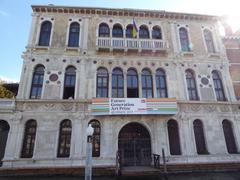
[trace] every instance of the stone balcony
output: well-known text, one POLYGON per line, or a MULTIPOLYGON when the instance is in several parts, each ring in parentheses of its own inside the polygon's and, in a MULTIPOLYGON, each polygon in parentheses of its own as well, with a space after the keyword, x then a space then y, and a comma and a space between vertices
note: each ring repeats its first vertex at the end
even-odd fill
POLYGON ((123 50, 126 52, 130 50, 135 50, 139 52, 143 51, 148 50, 148 51, 157 52, 161 51, 166 52, 168 48, 168 44, 167 41, 156 39, 142 39, 124 38, 120 38, 102 37, 97 37, 96 46, 98 51, 106 49, 111 51, 116 50, 123 50))

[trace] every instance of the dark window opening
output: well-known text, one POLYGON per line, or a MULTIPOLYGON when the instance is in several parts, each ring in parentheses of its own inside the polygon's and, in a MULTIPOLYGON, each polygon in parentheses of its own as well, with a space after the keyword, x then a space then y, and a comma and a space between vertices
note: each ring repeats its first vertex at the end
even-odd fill
POLYGON ((31 99, 40 99, 41 97, 43 83, 44 73, 44 66, 40 65, 36 67, 33 74, 31 89, 30 96, 31 99))
POLYGON ((186 52, 190 51, 189 42, 188 33, 187 29, 183 28, 180 28, 179 31, 180 40, 181 46, 181 50, 186 52))
POLYGON ((153 26, 152 33, 152 39, 162 39, 162 35, 161 30, 159 27, 155 26, 154 28, 153 26))
POLYGON ((166 77, 165 73, 162 69, 158 69, 156 72, 156 81, 157 97, 160 98, 166 98, 168 97, 167 88, 166 77))
POLYGON ((97 97, 108 97, 108 71, 104 68, 99 68, 97 71, 97 86, 96 84, 97 90, 97 97))
POLYGON ((153 96, 153 91, 152 76, 150 71, 146 69, 143 69, 142 74, 142 97, 145 98, 152 98, 153 96))
POLYGON ((142 25, 141 27, 140 25, 139 32, 139 38, 145 39, 149 39, 149 32, 147 27, 142 25))
POLYGON ((64 88, 63 99, 74 99, 75 89, 76 73, 76 68, 71 66, 67 68, 65 74, 64 88))
POLYGON ((40 33, 39 42, 39 46, 49 46, 50 38, 51 34, 51 30, 52 26, 51 22, 47 21, 46 21, 42 23, 40 33))
POLYGON ((133 69, 129 69, 127 73, 127 97, 131 98, 135 98, 139 97, 138 92, 138 77, 137 72, 133 69))
POLYGON ((190 70, 186 70, 186 77, 187 87, 189 98, 189 100, 199 100, 197 90, 195 79, 194 73, 190 70))
POLYGON ((197 152, 199 154, 209 154, 207 150, 205 140, 203 128, 203 123, 199 120, 194 120, 193 124, 194 130, 195 140, 197 152))
POLYGON ((6 145, 8 137, 9 129, 10 129, 9 125, 6 121, 2 120, 0 120, 0 168, 2 165, 2 160, 5 154, 6 145))
POLYGON ((126 29, 126 38, 133 38, 133 25, 128 25, 126 29))
POLYGON ((216 97, 218 102, 219 101, 226 101, 226 100, 223 87, 222 81, 218 72, 217 71, 213 71, 212 74, 214 86, 216 97))
POLYGON ((34 150, 35 140, 36 134, 37 124, 35 120, 31 120, 27 121, 27 122, 25 126, 24 138, 23 143, 21 155, 21 158, 32 158, 34 150))
POLYGON ((205 44, 206 42, 207 49, 209 53, 215 53, 216 52, 215 49, 213 40, 212 33, 210 30, 205 29, 204 32, 205 44))
POLYGON ((92 139, 92 146, 93 144, 92 152, 92 156, 95 157, 100 157, 100 139, 101 129, 99 121, 95 120, 93 120, 88 123, 91 124, 94 129, 94 131, 92 139))
POLYGON ((173 155, 181 155, 180 142, 179 132, 178 125, 177 121, 173 120, 169 120, 167 124, 168 128, 169 145, 170 149, 170 154, 173 155))
POLYGON ((59 138, 58 148, 58 152, 57 157, 69 157, 70 155, 71 139, 72 128, 71 121, 69 120, 63 120, 60 125, 59 138))
POLYGON ((69 36, 68 46, 71 47, 78 47, 79 45, 79 39, 80 29, 80 25, 77 23, 75 22, 70 25, 69 36))
POLYGON ((106 23, 102 23, 101 25, 100 23, 99 30, 99 37, 110 37, 110 31, 109 27, 106 23))
POLYGON ((121 26, 122 25, 116 24, 118 25, 114 25, 112 31, 112 37, 123 37, 123 30, 121 26))
POLYGON ((115 68, 112 73, 112 97, 115 97, 120 98, 124 97, 124 79, 122 70, 119 68, 115 68))

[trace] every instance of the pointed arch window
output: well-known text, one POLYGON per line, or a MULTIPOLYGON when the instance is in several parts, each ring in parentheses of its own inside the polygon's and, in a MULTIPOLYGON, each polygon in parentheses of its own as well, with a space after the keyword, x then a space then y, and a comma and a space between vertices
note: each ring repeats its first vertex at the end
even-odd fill
POLYGON ((70 67, 67 67, 65 73, 64 88, 63 99, 68 99, 70 98, 74 99, 75 92, 75 88, 76 74, 76 68, 72 66, 68 66, 70 67))
POLYGON ((124 96, 124 79, 122 70, 119 68, 115 68, 112 73, 112 97, 119 98, 125 97, 124 96))
POLYGON ((40 99, 41 97, 42 89, 43 85, 44 71, 45 67, 42 65, 38 65, 34 70, 32 81, 30 96, 31 99, 40 99))
POLYGON ((123 37, 123 30, 121 25, 120 24, 116 24, 113 26, 112 33, 112 37, 121 37, 119 38, 123 37))
POLYGON ((229 120, 223 120, 222 123, 223 130, 226 144, 228 152, 228 153, 233 154, 234 154, 238 153, 237 150, 236 142, 234 136, 232 124, 229 120))
POLYGON ((80 31, 80 27, 79 23, 75 22, 71 23, 69 31, 69 35, 68 46, 71 47, 79 47, 79 39, 80 31))
POLYGON ((35 120, 28 120, 25 125, 25 129, 23 143, 21 155, 21 158, 32 158, 34 150, 36 134, 37 126, 37 124, 35 120))
POLYGON ((63 120, 60 124, 59 136, 58 149, 57 157, 69 157, 70 155, 71 140, 72 126, 71 121, 69 120, 63 120))
POLYGON ((108 73, 107 69, 103 68, 99 68, 97 71, 97 97, 108 97, 108 73))
POLYGON ((135 69, 131 68, 130 68, 127 73, 127 97, 132 98, 134 98, 139 97, 138 92, 138 75, 135 69))
POLYGON ((139 38, 145 39, 149 39, 149 32, 148 28, 144 25, 142 25, 141 27, 140 25, 139 32, 139 38))
POLYGON ((168 97, 167 88, 166 78, 165 71, 161 69, 157 69, 156 74, 156 81, 157 97, 160 98, 166 98, 168 97))
POLYGON ((216 97, 217 101, 226 101, 226 100, 223 87, 222 80, 221 80, 219 72, 214 70, 212 73, 212 75, 214 86, 216 97))
POLYGON ((152 30, 152 39, 162 39, 162 35, 161 28, 157 27, 159 26, 154 26, 152 30))
POLYGON ((38 45, 41 46, 49 46, 49 45, 51 34, 52 23, 50 21, 46 21, 42 23, 41 26, 40 32, 39 41, 38 45))
POLYGON ((0 168, 2 165, 2 160, 5 154, 6 145, 8 137, 9 130, 10 128, 8 122, 4 121, 5 120, 0 120, 0 168))
POLYGON ((142 97, 145 98, 152 98, 153 96, 153 88, 152 77, 151 72, 147 69, 143 69, 142 72, 142 97))
POLYGON ((100 157, 100 139, 101 129, 100 122, 97 120, 92 120, 88 123, 91 124, 94 129, 94 131, 92 139, 92 146, 93 144, 92 155, 94 157, 100 157))
POLYGON ((208 152, 206 146, 204 133, 203 129, 203 125, 202 121, 197 119, 198 120, 194 120, 193 124, 194 132, 196 147, 198 155, 199 154, 208 154, 208 152))
POLYGON ((110 37, 110 31, 109 26, 105 23, 101 23, 99 26, 99 37, 110 37))
POLYGON ((211 53, 215 53, 216 51, 215 50, 213 38, 212 33, 210 30, 206 29, 204 31, 204 37, 208 52, 211 53))
POLYGON ((181 50, 185 52, 189 52, 190 50, 189 41, 188 32, 186 28, 181 27, 179 30, 180 42, 181 46, 181 50))
POLYGON ((126 29, 126 38, 133 38, 133 25, 128 25, 126 29))
POLYGON ((189 100, 199 100, 197 90, 195 79, 195 77, 193 71, 190 70, 186 70, 186 76, 187 88, 188 92, 189 100))
POLYGON ((176 120, 169 120, 167 124, 168 128, 168 136, 169 140, 170 154, 173 155, 181 155, 180 142, 179 131, 178 124, 176 120))

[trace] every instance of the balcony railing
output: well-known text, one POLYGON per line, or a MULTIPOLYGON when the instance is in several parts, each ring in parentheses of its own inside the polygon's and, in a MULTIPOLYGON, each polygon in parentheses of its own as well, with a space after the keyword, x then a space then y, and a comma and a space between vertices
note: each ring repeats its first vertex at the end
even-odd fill
POLYGON ((122 38, 118 38, 102 37, 98 37, 97 40, 96 45, 98 50, 101 49, 106 49, 115 50, 113 49, 122 50, 126 50, 124 51, 132 50, 136 50, 140 51, 145 50, 152 50, 153 52, 160 51, 165 51, 168 49, 168 45, 166 41, 162 40, 154 39, 138 39, 122 38))

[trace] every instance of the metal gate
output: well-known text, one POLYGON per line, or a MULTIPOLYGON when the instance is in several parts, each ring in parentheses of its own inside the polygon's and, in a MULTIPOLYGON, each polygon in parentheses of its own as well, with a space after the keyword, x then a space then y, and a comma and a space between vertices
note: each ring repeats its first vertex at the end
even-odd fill
POLYGON ((121 160, 121 164, 124 166, 147 166, 151 164, 151 149, 150 140, 148 139, 119 139, 119 149, 121 160))

